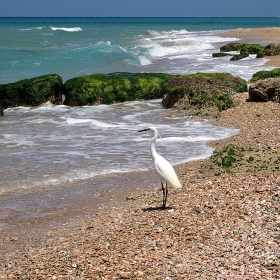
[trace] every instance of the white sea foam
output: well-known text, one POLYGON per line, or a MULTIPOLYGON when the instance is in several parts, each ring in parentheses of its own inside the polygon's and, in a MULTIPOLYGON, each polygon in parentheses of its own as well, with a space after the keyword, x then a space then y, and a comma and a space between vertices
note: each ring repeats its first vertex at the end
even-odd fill
POLYGON ((1 146, 0 155, 8 165, 0 161, 0 168, 6 174, 4 184, 10 188, 29 187, 53 185, 92 177, 101 174, 134 170, 145 170, 152 167, 149 150, 150 133, 138 133, 138 130, 156 125, 163 140, 157 139, 157 151, 174 164, 194 159, 208 157, 213 150, 204 141, 227 137, 238 131, 225 128, 213 127, 208 123, 190 122, 185 118, 174 120, 164 117, 166 112, 161 105, 161 100, 126 102, 122 104, 76 107, 57 106, 47 103, 41 108, 32 109, 26 112, 21 108, 15 108, 8 113, 1 123, 0 142, 1 146), (20 178, 18 172, 22 173, 20 178), (13 169, 8 168, 12 165, 13 169))
POLYGON ((59 30, 63 31, 72 32, 82 31, 82 28, 78 27, 73 27, 69 28, 63 27, 51 27, 52 30, 55 31, 59 30))

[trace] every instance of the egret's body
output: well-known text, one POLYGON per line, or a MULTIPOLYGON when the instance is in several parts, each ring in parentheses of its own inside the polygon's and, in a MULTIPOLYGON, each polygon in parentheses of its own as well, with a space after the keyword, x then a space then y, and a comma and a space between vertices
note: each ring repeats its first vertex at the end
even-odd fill
POLYGON ((165 208, 166 206, 166 201, 168 193, 168 189, 167 185, 169 184, 175 188, 181 188, 181 185, 175 172, 171 164, 165 159, 156 152, 155 145, 156 140, 158 136, 157 128, 153 127, 149 127, 149 128, 138 131, 138 132, 147 131, 153 131, 154 134, 150 144, 151 155, 154 163, 155 169, 160 179, 162 187, 163 195, 163 206, 161 207, 165 208))

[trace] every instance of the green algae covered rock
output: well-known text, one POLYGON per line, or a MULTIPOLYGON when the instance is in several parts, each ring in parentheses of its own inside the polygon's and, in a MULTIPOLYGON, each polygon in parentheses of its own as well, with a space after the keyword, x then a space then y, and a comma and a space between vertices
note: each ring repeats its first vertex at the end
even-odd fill
POLYGON ((249 82, 256 82, 256 81, 265 79, 270 78, 276 78, 280 77, 280 68, 276 68, 270 71, 265 70, 256 72, 256 74, 255 72, 249 82))
POLYGON ((63 84, 62 79, 59 75, 53 74, 50 74, 28 79, 21 80, 17 82, 8 84, 0 85, 0 102, 4 109, 8 107, 25 106, 37 106, 48 101, 58 104, 62 103, 61 93, 61 89, 63 84))
POLYGON ((229 43, 225 45, 220 48, 220 52, 225 52, 236 51, 240 51, 243 45, 244 44, 236 42, 232 42, 230 43, 229 43))
POLYGON ((263 57, 267 53, 269 52, 264 49, 268 47, 261 46, 260 44, 249 44, 243 43, 245 44, 233 42, 235 43, 229 43, 225 45, 220 48, 220 53, 214 53, 213 52, 212 57, 220 57, 229 55, 232 56, 230 60, 233 61, 239 60, 247 57, 251 54, 256 54, 256 58, 263 57), (238 51, 241 53, 237 54, 230 54, 226 52, 237 51, 238 51))
POLYGON ((251 54, 256 54, 259 58, 259 55, 257 54, 261 53, 261 55, 264 51, 264 48, 266 47, 259 45, 261 44, 243 44, 240 50, 240 54, 236 55, 232 55, 234 56, 230 59, 231 61, 238 60, 242 59, 249 56, 251 54))
POLYGON ((63 88, 63 92, 65 96, 64 104, 71 106, 95 105, 102 104, 110 104, 120 102, 137 100, 163 98, 163 90, 164 86, 170 78, 174 77, 173 75, 157 73, 111 73, 109 74, 95 74, 78 77, 66 81, 63 88))
POLYGON ((231 75, 233 74, 223 72, 209 73, 197 72, 199 73, 185 75, 182 77, 204 77, 211 78, 217 80, 219 80, 224 86, 229 88, 233 91, 238 93, 241 92, 246 92, 247 90, 247 82, 243 79, 239 77, 235 76, 231 75))
POLYGON ((197 118, 216 118, 219 114, 219 112, 226 109, 234 106, 234 102, 231 96, 234 93, 247 91, 247 85, 246 81, 238 77, 233 76, 228 73, 196 73, 198 74, 193 74, 175 77, 169 80, 168 85, 167 83, 165 93, 163 100, 163 106, 166 108, 172 108, 176 109, 176 113, 173 112, 173 116, 191 116, 197 118))

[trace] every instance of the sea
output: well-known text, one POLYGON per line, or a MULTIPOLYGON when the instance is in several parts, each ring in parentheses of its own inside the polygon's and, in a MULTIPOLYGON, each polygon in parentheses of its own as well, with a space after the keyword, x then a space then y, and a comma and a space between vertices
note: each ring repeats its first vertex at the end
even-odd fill
MULTIPOLYGON (((156 148, 158 152, 173 164, 186 162, 211 156, 213 149, 207 145, 208 141, 226 138, 239 132, 235 129, 213 126, 210 120, 195 121, 191 117, 179 118, 169 118, 169 110, 163 108, 160 100, 148 100, 109 105, 74 107, 46 103, 36 107, 23 107, 7 108, 0 120, 0 196, 35 189, 46 189, 90 179, 106 174, 148 170, 153 168, 149 147, 150 134, 137 131, 154 125, 160 133, 156 148)), ((280 27, 280 18, 99 18, 9 18, 1 17, 0 22, 0 84, 12 83, 22 79, 53 73, 61 76, 64 82, 74 77, 96 73, 129 72, 157 72, 175 74, 184 74, 200 72, 228 72, 248 80, 257 71, 271 68, 263 68, 266 59, 256 59, 252 56, 236 62, 230 62, 228 57, 212 58, 212 53, 217 52, 222 45, 234 41, 238 42, 239 38, 219 37, 217 33, 225 30, 264 27, 280 27)))

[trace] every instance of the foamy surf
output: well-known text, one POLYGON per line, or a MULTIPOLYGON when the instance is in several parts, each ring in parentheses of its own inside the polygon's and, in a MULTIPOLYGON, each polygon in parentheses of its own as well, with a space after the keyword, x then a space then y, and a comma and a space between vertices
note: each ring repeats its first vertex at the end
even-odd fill
POLYGON ((161 100, 150 100, 152 101, 126 102, 121 104, 78 107, 56 106, 48 103, 36 108, 19 107, 5 110, 5 118, 1 121, 0 144, 0 168, 5 177, 1 179, 0 193, 21 188, 44 187, 51 186, 83 179, 88 179, 98 175, 114 172, 124 172, 136 170, 146 170, 152 167, 149 151, 149 135, 139 135, 136 131, 151 126, 156 126, 162 138, 157 141, 157 151, 174 164, 184 162, 194 159, 209 157, 213 150, 207 146, 207 141, 226 137, 235 134, 237 130, 212 126, 206 122, 190 122, 185 118, 173 120, 169 118, 165 118, 166 110, 161 108, 161 100))

